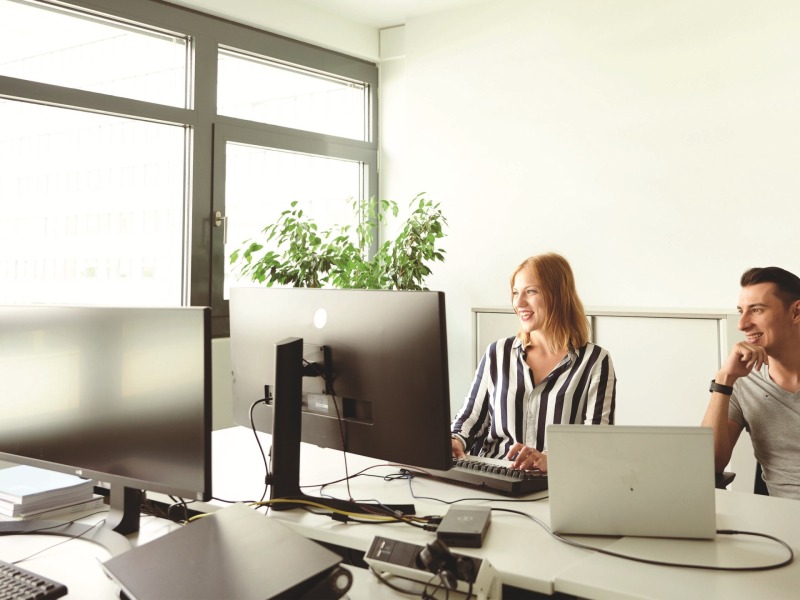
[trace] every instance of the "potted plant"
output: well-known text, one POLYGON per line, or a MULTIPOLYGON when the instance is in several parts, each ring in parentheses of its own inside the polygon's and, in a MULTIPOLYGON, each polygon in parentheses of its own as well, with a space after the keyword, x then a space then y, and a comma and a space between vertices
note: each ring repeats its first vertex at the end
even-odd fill
POLYGON ((293 201, 274 223, 262 229, 263 241, 248 240, 231 254, 230 261, 241 277, 270 286, 277 284, 299 287, 325 287, 409 290, 427 289, 423 283, 431 271, 429 263, 444 260, 445 251, 436 245, 444 235, 444 227, 447 222, 438 205, 419 193, 410 203, 411 212, 394 239, 385 241, 372 253, 374 228, 385 221, 389 211, 396 218, 399 212, 397 202, 385 200, 355 200, 351 203, 358 225, 334 226, 324 230, 293 201))

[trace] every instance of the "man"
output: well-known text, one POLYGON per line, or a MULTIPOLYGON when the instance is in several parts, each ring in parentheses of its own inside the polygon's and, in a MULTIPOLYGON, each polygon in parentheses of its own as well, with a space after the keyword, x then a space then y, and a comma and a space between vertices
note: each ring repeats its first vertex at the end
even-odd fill
POLYGON ((745 340, 735 345, 711 384, 712 395, 702 424, 714 429, 715 469, 720 473, 728 463, 735 444, 743 428, 747 428, 751 436, 755 456, 763 470, 763 477, 770 495, 800 499, 800 277, 778 267, 752 268, 742 275, 738 309, 741 316, 737 327, 747 336, 745 340))

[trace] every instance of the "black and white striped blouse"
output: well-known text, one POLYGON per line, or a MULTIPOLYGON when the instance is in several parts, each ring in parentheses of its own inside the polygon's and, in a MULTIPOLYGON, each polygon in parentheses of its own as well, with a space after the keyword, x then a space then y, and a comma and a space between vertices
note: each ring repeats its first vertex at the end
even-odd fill
POLYGON ((489 345, 479 365, 468 396, 453 422, 451 430, 463 440, 468 450, 477 442, 481 456, 503 457, 514 443, 518 441, 544 452, 548 448, 544 430, 547 424, 614 424, 616 378, 609 352, 591 343, 577 350, 570 349, 567 355, 544 380, 534 385, 533 374, 525 361, 520 340, 511 337, 496 341, 489 345))

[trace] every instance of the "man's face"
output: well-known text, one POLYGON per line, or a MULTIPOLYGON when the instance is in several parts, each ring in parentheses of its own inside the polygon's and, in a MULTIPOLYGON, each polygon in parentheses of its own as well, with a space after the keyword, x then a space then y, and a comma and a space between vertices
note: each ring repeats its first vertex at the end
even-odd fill
POLYGON ((792 326, 792 316, 791 311, 775 293, 777 286, 773 283, 761 283, 742 288, 738 307, 740 318, 737 327, 746 334, 746 342, 762 347, 770 354, 770 350, 777 350, 789 336, 792 326))

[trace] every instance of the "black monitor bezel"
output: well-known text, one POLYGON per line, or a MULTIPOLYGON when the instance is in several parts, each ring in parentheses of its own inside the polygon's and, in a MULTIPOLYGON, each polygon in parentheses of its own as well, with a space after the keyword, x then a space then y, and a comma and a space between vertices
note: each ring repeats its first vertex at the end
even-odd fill
MULTIPOLYGON (((231 355, 232 361, 234 422, 267 433, 273 432, 274 409, 262 386, 257 390, 250 385, 249 395, 238 387, 238 379, 245 368, 254 368, 238 362, 238 357, 246 352, 250 364, 258 364, 263 371, 263 384, 270 385, 269 396, 273 393, 275 381, 266 375, 276 359, 274 349, 279 341, 291 337, 302 338, 308 349, 330 344, 334 372, 337 368, 336 340, 312 332, 306 315, 298 315, 287 307, 323 306, 333 298, 340 302, 347 297, 359 306, 352 309, 372 322, 372 315, 366 312, 367 306, 376 313, 387 309, 389 295, 397 301, 396 308, 405 296, 417 306, 426 305, 439 330, 427 333, 429 339, 435 338, 435 348, 410 348, 411 351, 429 351, 440 371, 435 376, 439 389, 431 396, 438 405, 432 408, 423 400, 408 409, 402 425, 393 424, 393 431, 384 423, 370 425, 348 420, 342 421, 345 428, 344 437, 352 441, 359 428, 374 427, 383 429, 386 435, 378 448, 362 444, 349 444, 346 451, 384 461, 418 467, 445 470, 451 466, 449 375, 447 345, 445 294, 438 291, 391 291, 387 290, 247 287, 231 289, 231 355), (240 314, 244 309, 239 307, 240 296, 260 296, 261 312, 276 309, 274 331, 262 330, 262 325, 255 325, 252 314, 240 314), (428 431, 437 430, 437 435, 421 436, 417 434, 427 423, 424 419, 436 422, 428 431), (237 333, 246 330, 247 341, 237 339, 237 333), (248 351, 242 348, 240 344, 247 344, 248 351)), ((323 447, 345 451, 339 419, 303 410, 301 418, 301 441, 323 447)), ((395 330, 413 330, 403 314, 385 314, 373 320, 392 319, 385 327, 395 330)), ((369 325, 364 325, 364 334, 369 335, 369 325)), ((338 399, 344 396, 339 390, 335 390, 338 399)), ((323 385, 321 381, 311 385, 323 385)))
POLYGON ((146 315, 147 311, 196 311, 201 313, 203 332, 202 337, 204 364, 203 368, 202 485, 202 489, 189 489, 164 480, 146 479, 124 475, 81 465, 58 462, 0 450, 0 461, 42 468, 75 475, 98 482, 96 491, 108 493, 111 510, 104 525, 124 535, 138 531, 140 506, 146 491, 165 494, 189 500, 208 501, 212 499, 212 368, 211 345, 211 307, 134 307, 71 305, 14 305, 0 308, 15 310, 53 310, 80 313, 86 316, 94 312, 105 314, 118 310, 121 315, 134 311, 146 315))

